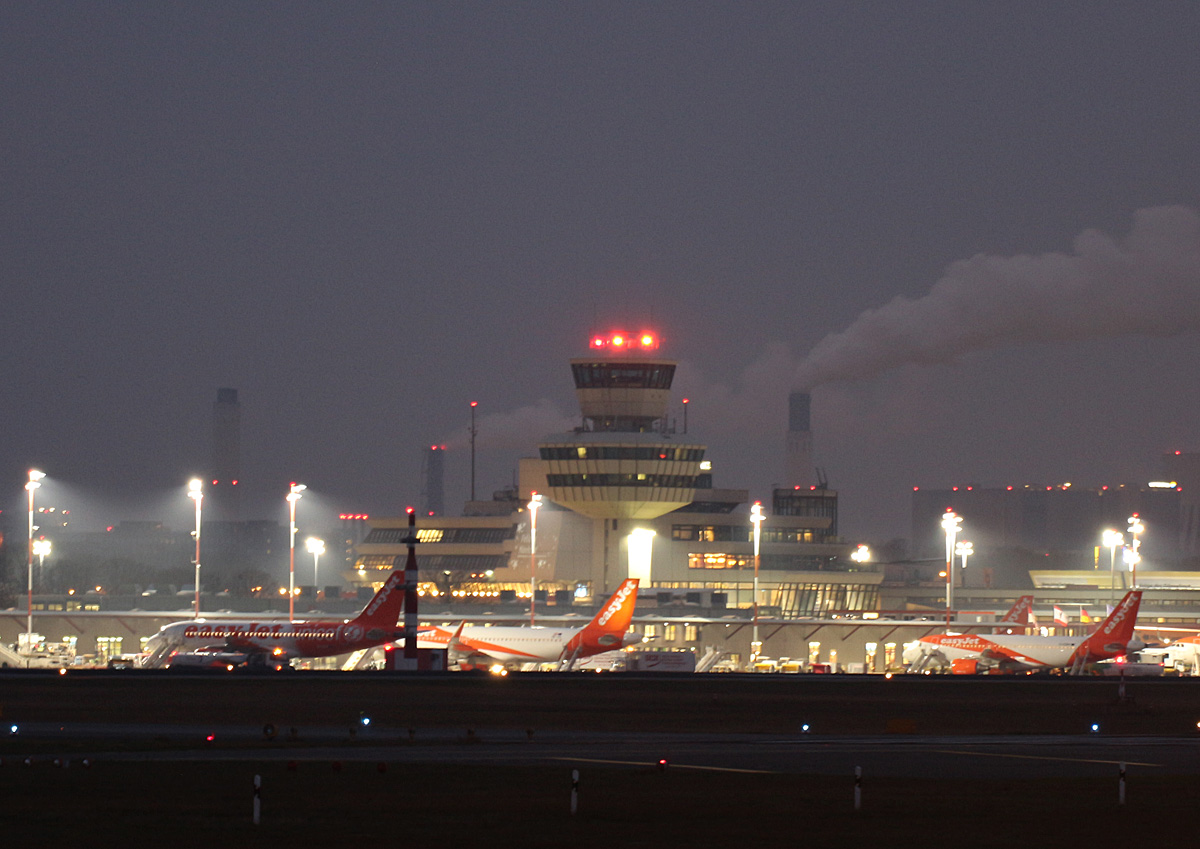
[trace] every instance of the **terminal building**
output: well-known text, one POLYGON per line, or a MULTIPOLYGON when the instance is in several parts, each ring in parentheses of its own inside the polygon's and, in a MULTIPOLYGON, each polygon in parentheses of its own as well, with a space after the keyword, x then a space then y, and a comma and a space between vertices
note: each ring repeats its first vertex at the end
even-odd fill
MULTIPOLYGON (((570 433, 546 435, 535 447, 538 455, 519 459, 517 488, 497 493, 491 502, 470 502, 461 517, 419 516, 417 554, 423 587, 430 596, 449 591, 455 598, 517 603, 535 590, 538 602, 554 607, 604 599, 628 576, 641 579, 640 610, 681 604, 721 613, 752 607, 756 567, 760 590, 760 615, 795 617, 877 609, 882 570, 849 559, 856 547, 838 536, 838 494, 823 484, 811 483, 806 394, 792 399, 786 465, 797 480, 775 491, 763 506, 769 517, 761 531, 756 562, 749 490, 720 487, 706 445, 686 429, 677 430, 668 415, 676 363, 661 356, 656 334, 618 332, 591 336, 587 355, 569 360, 583 423, 570 433)), ((351 581, 376 585, 402 551, 407 517, 372 519, 351 581)))

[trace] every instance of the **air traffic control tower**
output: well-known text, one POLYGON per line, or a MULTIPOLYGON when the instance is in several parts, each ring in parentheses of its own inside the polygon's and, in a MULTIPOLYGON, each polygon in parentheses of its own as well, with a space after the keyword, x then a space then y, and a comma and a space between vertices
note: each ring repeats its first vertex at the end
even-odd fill
POLYGON ((584 425, 571 433, 546 438, 538 447, 544 465, 549 499, 577 513, 596 519, 623 520, 649 520, 683 507, 693 501, 705 447, 673 432, 668 420, 667 410, 676 362, 656 357, 659 337, 649 332, 634 334, 617 332, 590 338, 590 356, 570 360, 584 425))

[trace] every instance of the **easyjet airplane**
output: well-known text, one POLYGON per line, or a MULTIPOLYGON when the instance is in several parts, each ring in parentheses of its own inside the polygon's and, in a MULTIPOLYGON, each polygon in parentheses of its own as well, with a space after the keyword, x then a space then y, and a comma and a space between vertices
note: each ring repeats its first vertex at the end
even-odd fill
POLYGON ((188 620, 168 624, 147 641, 138 665, 144 668, 159 668, 175 666, 213 666, 220 665, 282 668, 293 658, 323 657, 347 653, 391 642, 404 636, 397 624, 405 596, 403 570, 393 572, 377 593, 356 618, 349 620, 307 620, 288 622, 253 620, 188 620))
POLYGON ((558 663, 567 670, 580 658, 613 650, 638 642, 640 638, 628 633, 637 599, 638 579, 629 579, 624 581, 591 621, 581 628, 460 626, 454 630, 437 627, 420 630, 419 642, 420 647, 447 648, 451 655, 468 665, 476 665, 483 662, 516 663, 558 663))
POLYGON ((1095 631, 1086 637, 1064 636, 1044 636, 1016 634, 935 634, 906 645, 903 658, 910 672, 922 672, 933 666, 948 666, 956 673, 971 673, 988 670, 1012 671, 1063 668, 1076 672, 1089 663, 1126 654, 1132 637, 1142 595, 1141 591, 1130 591, 1095 631))

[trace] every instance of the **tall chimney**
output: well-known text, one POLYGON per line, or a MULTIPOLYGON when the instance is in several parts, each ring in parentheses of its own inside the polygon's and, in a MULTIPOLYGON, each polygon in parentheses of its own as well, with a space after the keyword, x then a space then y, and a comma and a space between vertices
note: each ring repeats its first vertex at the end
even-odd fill
POLYGON ((786 463, 785 474, 786 486, 793 487, 807 488, 815 483, 815 477, 812 456, 812 436, 810 428, 810 418, 811 396, 806 392, 794 392, 789 395, 789 411, 786 447, 786 463))
POLYGON ((424 458, 423 467, 424 476, 423 498, 425 510, 431 515, 442 515, 444 511, 444 462, 445 446, 433 445, 428 450, 424 458))
POLYGON ((213 487, 212 499, 206 509, 216 508, 216 515, 225 520, 241 521, 239 480, 240 476, 240 405, 238 399, 238 390, 233 388, 219 388, 213 410, 211 483, 213 487))

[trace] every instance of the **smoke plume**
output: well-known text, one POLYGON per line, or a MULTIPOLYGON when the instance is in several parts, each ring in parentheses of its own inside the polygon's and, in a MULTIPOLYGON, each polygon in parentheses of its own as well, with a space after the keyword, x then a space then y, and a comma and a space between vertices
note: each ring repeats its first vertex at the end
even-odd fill
POLYGON ((1007 257, 980 255, 952 264, 927 295, 915 299, 899 296, 884 306, 864 312, 846 330, 826 336, 799 366, 792 383, 803 390, 837 380, 866 380, 903 364, 947 364, 970 352, 1013 344, 1073 341, 1110 336, 1140 335, 1166 337, 1200 329, 1200 215, 1187 207, 1171 206, 1139 210, 1129 235, 1119 240, 1089 229, 1076 238, 1073 252, 1007 257))

